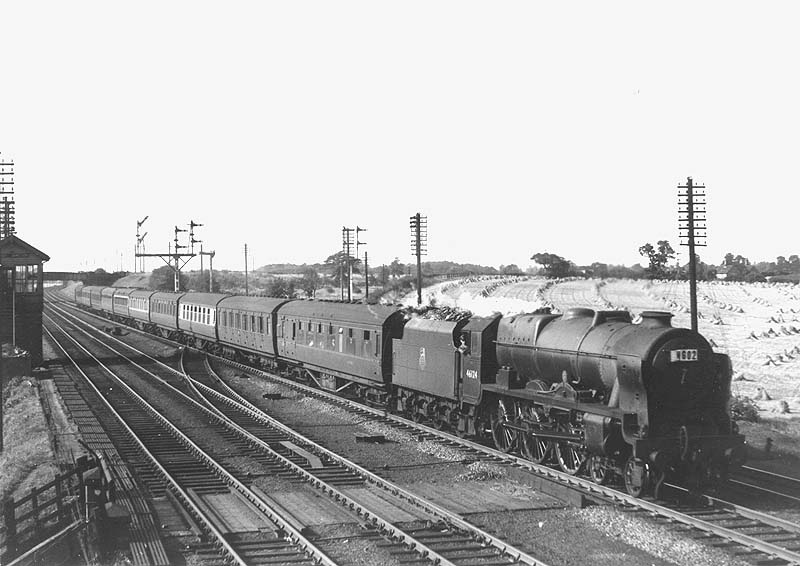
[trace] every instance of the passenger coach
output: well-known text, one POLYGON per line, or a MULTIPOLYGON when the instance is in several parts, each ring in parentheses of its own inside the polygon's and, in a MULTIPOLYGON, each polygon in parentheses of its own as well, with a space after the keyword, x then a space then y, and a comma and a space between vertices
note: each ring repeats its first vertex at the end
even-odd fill
POLYGON ((403 314, 395 307, 311 301, 292 301, 279 308, 277 317, 278 331, 277 347, 280 358, 301 361, 298 377, 316 382, 320 387, 330 390, 340 391, 350 387, 350 393, 358 397, 372 397, 367 392, 369 388, 377 386, 381 388, 391 380, 391 349, 392 339, 401 336, 404 322, 403 314))
POLYGON ((241 355, 236 351, 241 352, 253 362, 258 362, 265 367, 274 365, 273 359, 277 350, 277 309, 287 303, 290 299, 259 297, 228 296, 222 299, 217 306, 217 330, 224 354, 234 359, 241 355))

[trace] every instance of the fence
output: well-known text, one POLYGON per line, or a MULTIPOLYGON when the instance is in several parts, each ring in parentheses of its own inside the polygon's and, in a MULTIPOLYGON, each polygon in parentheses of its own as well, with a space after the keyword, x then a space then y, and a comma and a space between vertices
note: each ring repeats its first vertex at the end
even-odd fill
POLYGON ((4 529, 0 530, 0 563, 7 564, 15 558, 73 524, 80 521, 86 522, 89 513, 88 506, 92 501, 95 489, 103 487, 103 475, 99 462, 82 456, 76 463, 76 467, 65 473, 56 475, 54 480, 43 486, 31 489, 29 494, 17 500, 8 497, 3 503, 4 529))

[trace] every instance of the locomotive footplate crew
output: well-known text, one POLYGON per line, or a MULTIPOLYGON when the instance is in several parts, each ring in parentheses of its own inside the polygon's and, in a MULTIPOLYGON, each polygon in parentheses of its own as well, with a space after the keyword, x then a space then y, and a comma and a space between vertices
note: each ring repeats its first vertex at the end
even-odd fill
POLYGON ((271 369, 322 388, 335 391, 462 435, 491 438, 499 450, 517 451, 537 463, 554 463, 567 473, 587 472, 599 484, 621 475, 629 493, 638 496, 654 488, 656 495, 665 477, 692 487, 722 481, 732 467, 742 464, 745 448, 729 410, 732 369, 728 355, 714 353, 707 340, 692 330, 671 327, 669 312, 645 311, 635 325, 627 311, 596 311, 577 307, 556 315, 544 310, 529 314, 467 318, 457 321, 409 318, 399 307, 195 293, 176 294, 93 287, 76 290, 76 302, 112 319, 258 367, 271 369))

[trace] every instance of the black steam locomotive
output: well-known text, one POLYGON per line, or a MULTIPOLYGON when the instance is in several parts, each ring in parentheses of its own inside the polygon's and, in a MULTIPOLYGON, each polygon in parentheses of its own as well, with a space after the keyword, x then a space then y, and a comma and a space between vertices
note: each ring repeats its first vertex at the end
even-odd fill
POLYGON ((113 288, 83 287, 76 290, 76 302, 118 321, 259 367, 277 370, 320 387, 376 404, 461 435, 490 437, 500 451, 517 450, 538 464, 552 461, 569 474, 585 471, 600 484, 620 474, 629 493, 637 497, 652 487, 656 493, 666 477, 694 486, 721 481, 744 457, 744 438, 738 434, 729 412, 731 368, 729 357, 715 353, 701 334, 670 326, 671 313, 650 311, 641 313, 641 321, 634 324, 628 312, 573 308, 562 314, 543 312, 511 316, 473 317, 455 322, 406 317, 397 307, 332 302, 246 297, 204 293, 169 293, 113 288))

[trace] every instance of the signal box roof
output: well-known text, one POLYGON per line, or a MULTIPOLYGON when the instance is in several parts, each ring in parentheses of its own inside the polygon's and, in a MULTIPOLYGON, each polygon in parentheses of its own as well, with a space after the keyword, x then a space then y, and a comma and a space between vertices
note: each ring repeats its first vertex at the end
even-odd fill
POLYGON ((8 266, 27 265, 49 261, 50 257, 21 239, 15 235, 12 235, 0 240, 0 265, 8 266))

